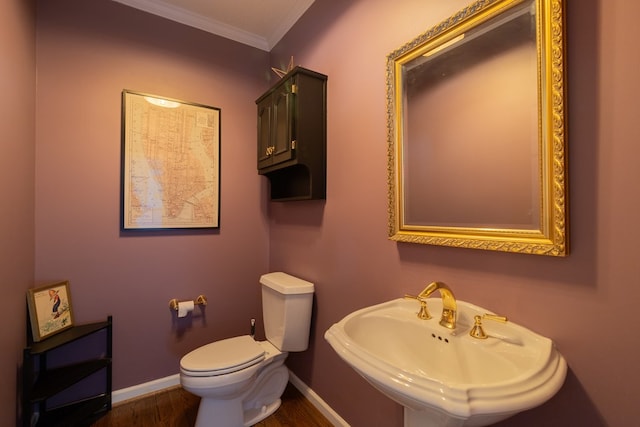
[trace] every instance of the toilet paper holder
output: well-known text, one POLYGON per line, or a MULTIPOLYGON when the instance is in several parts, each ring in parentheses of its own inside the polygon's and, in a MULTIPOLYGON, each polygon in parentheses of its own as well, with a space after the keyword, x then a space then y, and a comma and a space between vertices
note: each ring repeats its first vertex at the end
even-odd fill
MULTIPOLYGON (((193 299, 194 305, 201 305, 203 306, 207 305, 207 298, 203 295, 199 295, 194 301, 193 299)), ((177 311, 178 311, 179 300, 178 302, 178 300, 174 298, 169 301, 169 306, 172 310, 177 311)))

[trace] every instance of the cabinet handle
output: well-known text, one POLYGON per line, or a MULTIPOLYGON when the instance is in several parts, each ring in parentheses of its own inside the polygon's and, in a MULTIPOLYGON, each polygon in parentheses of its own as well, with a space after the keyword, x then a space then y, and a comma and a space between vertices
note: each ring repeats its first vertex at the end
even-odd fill
POLYGON ((266 154, 267 156, 271 156, 275 150, 275 146, 270 146, 266 148, 266 154))
POLYGON ((291 143, 291 149, 294 150, 296 149, 296 140, 292 140, 291 143))

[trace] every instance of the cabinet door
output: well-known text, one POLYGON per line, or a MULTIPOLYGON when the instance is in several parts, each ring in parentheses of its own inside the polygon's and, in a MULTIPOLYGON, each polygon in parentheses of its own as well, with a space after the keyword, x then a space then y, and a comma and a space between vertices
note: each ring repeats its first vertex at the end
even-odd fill
POLYGON ((272 165, 272 149, 272 126, 272 97, 267 97, 258 104, 258 149, 257 155, 258 163, 258 169, 272 165))
POLYGON ((295 131, 295 126, 294 95, 291 84, 287 83, 274 93, 273 106, 273 138, 272 142, 273 148, 273 165, 293 158, 295 151, 294 147, 295 131))

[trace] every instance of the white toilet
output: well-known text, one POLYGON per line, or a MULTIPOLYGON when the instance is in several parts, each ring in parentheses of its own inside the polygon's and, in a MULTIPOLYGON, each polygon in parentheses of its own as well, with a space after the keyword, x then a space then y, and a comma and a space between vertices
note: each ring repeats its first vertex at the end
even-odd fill
POLYGON ((289 351, 305 351, 308 346, 314 287, 311 283, 281 272, 261 275, 263 313, 266 341, 257 342, 249 335, 234 337, 210 343, 192 351, 180 360, 180 380, 183 388, 201 398, 195 427, 233 427, 250 426, 266 418, 278 409, 281 403, 280 399, 289 379, 289 372, 284 363, 289 351))

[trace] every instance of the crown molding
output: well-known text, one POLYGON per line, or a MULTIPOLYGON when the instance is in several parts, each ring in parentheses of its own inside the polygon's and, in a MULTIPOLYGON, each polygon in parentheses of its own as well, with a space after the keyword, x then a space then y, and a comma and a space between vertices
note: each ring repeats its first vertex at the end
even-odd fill
POLYGON ((315 0, 295 1, 295 6, 287 10, 274 28, 271 34, 261 35, 230 25, 216 19, 204 16, 159 0, 113 0, 113 1, 192 27, 263 50, 269 52, 283 37, 311 5, 315 0))

